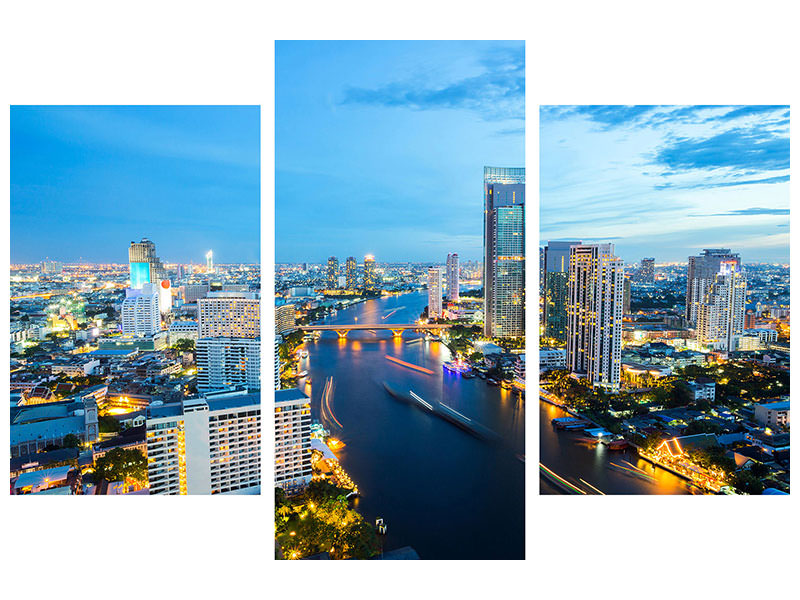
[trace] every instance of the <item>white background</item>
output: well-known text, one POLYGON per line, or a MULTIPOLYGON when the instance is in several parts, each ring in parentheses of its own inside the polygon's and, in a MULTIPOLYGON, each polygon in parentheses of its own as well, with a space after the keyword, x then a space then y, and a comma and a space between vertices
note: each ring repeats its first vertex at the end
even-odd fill
MULTIPOLYGON (((0 136, 0 189, 9 190, 9 104, 260 104, 262 108, 262 260, 265 340, 271 340, 273 233, 273 64, 275 39, 525 39, 527 44, 527 166, 530 207, 528 211, 528 332, 538 331, 535 296, 537 280, 538 104, 792 104, 798 93, 798 18, 791 2, 547 2, 378 2, 162 2, 27 2, 5 3, 1 13, 0 136)), ((2 589, 6 597, 234 598, 373 597, 405 598, 606 597, 633 598, 797 596, 798 494, 788 497, 538 497, 538 411, 528 411, 526 561, 507 562, 319 563, 273 561, 272 494, 257 498, 118 498, 2 497, 2 589)), ((271 481, 270 397, 264 393, 264 481, 271 481)), ((272 364, 272 344, 264 343, 262 365, 272 364)), ((8 280, 0 284, 0 303, 8 308, 8 280)), ((1 359, 0 381, 8 381, 8 361, 1 359)), ((8 206, 2 207, 3 231, 8 240, 8 206)), ((0 448, 7 447, 8 427, 0 426, 0 448)), ((8 265, 8 242, 2 245, 0 264, 8 265)), ((8 325, 7 312, 0 319, 4 340, 8 325)), ((536 357, 535 336, 531 334, 529 353, 536 357)))

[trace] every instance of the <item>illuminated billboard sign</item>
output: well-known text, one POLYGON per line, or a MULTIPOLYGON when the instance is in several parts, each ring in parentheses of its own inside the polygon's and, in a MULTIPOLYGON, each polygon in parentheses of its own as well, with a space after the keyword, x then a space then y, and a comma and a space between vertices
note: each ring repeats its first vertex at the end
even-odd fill
POLYGON ((130 273, 131 287, 135 289, 141 289, 143 285, 150 282, 150 264, 146 262, 130 262, 130 273))

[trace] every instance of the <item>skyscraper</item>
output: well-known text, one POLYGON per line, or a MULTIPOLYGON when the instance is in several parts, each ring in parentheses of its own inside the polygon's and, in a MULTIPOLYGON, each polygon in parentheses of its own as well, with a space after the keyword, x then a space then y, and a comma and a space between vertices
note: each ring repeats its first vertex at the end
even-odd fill
POLYGON ((653 284, 655 280, 654 277, 654 258, 642 258, 639 268, 636 274, 636 282, 644 284, 653 284))
POLYGON ((367 290, 374 291, 379 289, 377 274, 375 270, 375 260, 373 255, 366 255, 364 259, 364 288, 367 290))
POLYGON ((310 398, 296 388, 275 391, 275 486, 283 488, 289 494, 299 492, 310 482, 312 477, 311 454, 311 438, 310 433, 311 421, 310 398))
POLYGON ((329 257, 327 262, 326 277, 326 289, 335 289, 337 286, 337 282, 339 267, 338 259, 334 256, 329 257))
POLYGON ((295 314, 296 312, 294 304, 285 304, 280 306, 275 306, 275 325, 276 329, 275 333, 278 335, 283 335, 291 332, 295 330, 296 326, 295 314))
POLYGON ((484 294, 485 335, 492 337, 519 337, 525 335, 525 225, 524 218, 525 168, 484 167, 484 211, 485 215, 484 230, 484 294))
POLYGON ((141 289, 130 288, 126 289, 126 297, 123 301, 121 310, 122 330, 123 334, 139 336, 149 336, 161 330, 161 317, 159 307, 159 296, 157 287, 152 284, 143 284, 141 289))
POLYGON ((240 392, 209 394, 204 398, 185 399, 181 402, 148 407, 146 421, 146 437, 150 494, 260 494, 261 477, 261 409, 260 394, 247 394, 240 392))
POLYGON ((459 258, 457 253, 448 254, 446 264, 447 297, 450 302, 459 302, 459 258))
POLYGON ((686 305, 686 319, 695 324, 698 319, 700 305, 704 302, 706 291, 718 273, 723 262, 735 263, 738 268, 740 264, 740 257, 738 253, 731 253, 730 249, 722 248, 718 249, 704 249, 702 254, 698 256, 689 256, 688 262, 686 305))
POLYGON ((355 290, 357 287, 357 265, 356 260, 352 255, 346 259, 345 271, 346 285, 346 289, 351 290, 355 290))
POLYGON ((428 297, 428 317, 434 319, 442 317, 442 273, 440 268, 432 267, 428 269, 427 277, 428 297))
POLYGON ((631 314, 631 283, 630 278, 626 275, 623 282, 623 314, 631 314))
POLYGON ((567 338, 567 316, 570 246, 582 244, 580 240, 575 241, 549 241, 543 249, 540 268, 543 268, 544 294, 543 320, 546 337, 565 343, 567 338))
POLYGON ((214 271, 213 260, 213 252, 214 251, 210 250, 206 253, 206 269, 207 273, 213 273, 214 271))
POLYGON ((721 262, 719 274, 714 275, 705 292, 703 301, 699 306, 697 318, 697 338, 699 343, 724 351, 736 350, 735 339, 744 331, 746 290, 746 278, 737 258, 721 262))
POLYGON ((260 300, 255 292, 209 292, 207 297, 198 299, 198 339, 196 343, 197 353, 196 357, 198 390, 204 391, 224 388, 234 385, 244 385, 250 390, 260 389, 260 300))
POLYGON ((131 287, 135 289, 141 289, 142 285, 149 283, 158 284, 161 280, 166 279, 166 272, 160 260, 156 254, 155 243, 144 237, 140 242, 131 242, 129 248, 129 262, 131 287))
POLYGON ((568 289, 569 299, 568 309, 567 366, 574 373, 585 375, 591 384, 617 389, 620 381, 621 367, 622 312, 624 272, 622 260, 614 255, 614 244, 583 244, 570 247, 570 256, 568 289))

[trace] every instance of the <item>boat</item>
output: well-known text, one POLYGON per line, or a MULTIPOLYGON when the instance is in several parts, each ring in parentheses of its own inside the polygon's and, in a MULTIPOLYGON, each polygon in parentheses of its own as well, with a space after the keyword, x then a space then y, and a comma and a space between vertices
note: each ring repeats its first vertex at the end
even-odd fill
POLYGON ((498 386, 499 384, 500 383, 496 380, 492 378, 487 378, 487 380, 486 380, 488 384, 494 386, 498 386))
POLYGON ((443 364, 443 368, 447 371, 455 373, 463 373, 469 370, 469 366, 459 361, 445 361, 443 364))
POLYGON ((302 378, 307 376, 308 375, 308 371, 305 370, 300 372, 297 375, 298 378, 302 378))
POLYGON ((486 375, 485 373, 481 371, 477 371, 477 376, 482 379, 486 379, 486 375))
POLYGON ((475 375, 473 372, 469 371, 465 371, 461 373, 462 377, 466 379, 470 379, 475 377, 475 375))
POLYGON ((617 439, 605 443, 609 450, 621 450, 625 449, 628 445, 627 440, 623 439, 617 439))
POLYGON ((302 350, 301 353, 301 358, 305 359, 309 357, 309 354, 307 350, 302 350))
POLYGON ((512 383, 505 380, 504 379, 501 383, 501 387, 504 389, 511 389, 512 387, 512 383))

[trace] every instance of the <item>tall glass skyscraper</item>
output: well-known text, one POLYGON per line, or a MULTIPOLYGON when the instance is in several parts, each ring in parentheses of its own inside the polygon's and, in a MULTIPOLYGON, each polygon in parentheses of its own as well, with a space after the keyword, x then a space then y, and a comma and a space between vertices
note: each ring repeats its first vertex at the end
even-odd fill
POLYGON ((339 264, 336 256, 329 257, 327 262, 326 279, 326 287, 329 289, 335 289, 337 286, 338 273, 339 269, 339 264))
POLYGON ((484 307, 485 317, 484 334, 491 337, 520 337, 525 335, 525 223, 524 215, 525 168, 484 167, 484 288, 485 294, 484 307))
POLYGON ((373 255, 366 255, 364 259, 364 289, 373 291, 379 289, 377 274, 375 270, 375 260, 373 255))
POLYGON ((357 265, 356 260, 352 255, 346 259, 345 267, 346 287, 349 290, 355 290, 357 286, 357 265))
POLYGON ((704 249, 702 254, 698 256, 689 256, 688 262, 686 305, 686 319, 691 322, 697 323, 700 308, 704 302, 706 293, 710 285, 715 282, 715 277, 720 271, 723 263, 733 264, 740 267, 740 255, 727 248, 719 248, 715 249, 704 249))
POLYGON ((578 240, 574 241, 550 241, 543 249, 543 254, 540 268, 543 268, 544 294, 543 319, 545 336, 563 343, 567 341, 567 317, 570 247, 574 245, 581 245, 583 241, 578 240))

